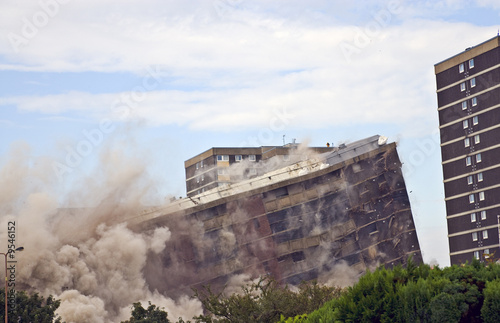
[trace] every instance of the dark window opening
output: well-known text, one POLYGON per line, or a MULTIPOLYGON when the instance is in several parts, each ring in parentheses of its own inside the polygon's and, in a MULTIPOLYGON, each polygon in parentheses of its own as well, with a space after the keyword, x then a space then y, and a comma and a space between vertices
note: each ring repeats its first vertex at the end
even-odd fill
POLYGON ((305 255, 303 251, 297 251, 299 252, 295 252, 291 254, 291 255, 293 262, 297 262, 301 261, 305 259, 305 255))

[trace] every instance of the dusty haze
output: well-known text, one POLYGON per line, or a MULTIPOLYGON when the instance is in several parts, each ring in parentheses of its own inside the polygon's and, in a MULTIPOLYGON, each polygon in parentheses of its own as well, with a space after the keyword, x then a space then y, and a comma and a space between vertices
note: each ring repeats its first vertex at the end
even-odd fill
POLYGON ((148 253, 162 252, 171 235, 169 228, 160 227, 149 232, 135 233, 128 229, 121 221, 145 208, 142 202, 146 199, 148 192, 158 184, 147 174, 145 161, 125 152, 125 142, 114 141, 94 152, 99 156, 98 166, 86 171, 87 175, 78 175, 78 169, 71 173, 71 186, 66 182, 59 182, 53 170, 54 159, 47 157, 33 157, 29 146, 21 141, 12 145, 8 154, 0 160, 0 204, 1 216, 0 229, 2 242, 7 240, 6 231, 8 221, 16 221, 16 246, 23 246, 25 250, 16 254, 18 262, 16 276, 17 288, 39 293, 46 297, 51 294, 62 301, 58 312, 65 322, 117 322, 130 318, 132 302, 142 301, 147 306, 147 300, 165 309, 173 321, 181 316, 188 320, 201 313, 201 303, 186 296, 174 300, 155 291, 155 286, 147 286, 143 273, 148 253))
MULTIPOLYGON (((0 229, 2 241, 6 241, 7 221, 16 220, 16 246, 22 246, 26 249, 17 255, 17 287, 31 292, 38 292, 44 296, 52 295, 61 300, 61 305, 57 312, 65 322, 119 322, 130 317, 132 303, 142 301, 145 306, 148 301, 165 308, 170 319, 175 321, 179 317, 189 319, 202 313, 201 302, 186 295, 186 289, 169 291, 167 277, 181 283, 184 275, 190 275, 182 267, 182 262, 177 262, 166 269, 159 263, 146 265, 148 259, 162 259, 179 239, 189 238, 200 252, 211 249, 215 242, 204 239, 204 224, 178 220, 169 227, 159 227, 146 232, 133 232, 122 222, 150 206, 144 203, 158 198, 149 196, 160 184, 147 172, 148 153, 135 148, 130 153, 132 140, 127 136, 121 139, 111 138, 93 150, 91 158, 98 156, 97 162, 80 164, 67 176, 70 180, 61 182, 54 172, 54 161, 62 161, 46 156, 33 158, 30 146, 21 142, 12 144, 9 153, 0 160, 0 204, 1 216, 0 229)), ((339 265, 334 268, 337 279, 329 279, 331 275, 324 275, 321 281, 350 286, 359 276, 346 266, 339 265)), ((224 229, 216 239, 224 255, 230 255, 237 247, 234 231, 224 229)), ((237 291, 240 285, 253 279, 248 275, 238 275, 230 279, 226 292, 237 291)), ((290 163, 313 156, 301 146, 290 163)), ((234 222, 245 215, 242 209, 233 211, 231 216, 234 222)), ((260 167, 275 169, 278 159, 271 159, 267 165, 263 163, 260 167)), ((319 230, 312 217, 305 226, 312 230, 319 230)), ((322 262, 328 250, 324 250, 323 256, 318 255, 317 261, 322 262)), ((246 232, 250 241, 255 233, 246 232)), ((230 173, 240 171, 232 168, 230 173)), ((270 248, 264 245, 257 248, 270 248)))

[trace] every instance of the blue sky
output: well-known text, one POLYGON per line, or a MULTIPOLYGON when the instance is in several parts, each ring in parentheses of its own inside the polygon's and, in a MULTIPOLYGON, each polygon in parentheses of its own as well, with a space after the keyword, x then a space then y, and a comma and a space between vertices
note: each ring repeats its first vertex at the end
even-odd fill
POLYGON ((377 133, 397 142, 425 261, 449 265, 443 186, 437 132, 438 123, 433 65, 469 47, 495 36, 499 27, 500 5, 495 1, 364 1, 362 7, 355 1, 255 1, 241 0, 191 1, 90 1, 48 0, 29 3, 7 0, 0 3, 0 166, 7 164, 20 144, 29 148, 27 167, 47 166, 45 176, 57 178, 55 191, 63 194, 81 177, 90 176, 94 167, 102 167, 101 151, 113 146, 145 161, 145 171, 157 181, 151 189, 156 201, 167 195, 185 196, 183 161, 213 146, 280 145, 293 139, 316 146, 354 141, 377 133), (69 152, 80 149, 85 155, 68 170, 55 169, 54 165, 65 165, 69 152))

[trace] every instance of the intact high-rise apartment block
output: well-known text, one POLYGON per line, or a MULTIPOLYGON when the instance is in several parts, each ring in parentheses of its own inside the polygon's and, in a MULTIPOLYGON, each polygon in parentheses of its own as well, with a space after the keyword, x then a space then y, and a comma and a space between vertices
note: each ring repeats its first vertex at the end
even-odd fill
POLYGON ((489 257, 499 258, 500 198, 500 38, 498 36, 472 47, 435 65, 443 173, 451 264, 459 264, 476 258, 483 261, 489 257))

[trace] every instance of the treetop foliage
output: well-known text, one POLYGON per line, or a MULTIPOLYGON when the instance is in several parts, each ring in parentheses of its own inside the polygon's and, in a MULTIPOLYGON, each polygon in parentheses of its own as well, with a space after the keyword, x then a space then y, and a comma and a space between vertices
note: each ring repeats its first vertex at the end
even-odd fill
POLYGON ((202 303, 207 313, 194 318, 196 322, 220 323, 225 322, 277 322, 282 317, 291 317, 312 311, 318 308, 327 301, 339 296, 343 289, 336 287, 321 286, 315 282, 303 283, 299 286, 297 292, 292 291, 289 287, 280 285, 277 281, 270 277, 261 277, 258 281, 242 287, 242 293, 224 296, 223 291, 215 294, 209 287, 205 287, 201 290, 195 290, 195 295, 202 303))
MULTIPOLYGON (((410 261, 406 268, 399 266, 392 269, 379 268, 373 272, 368 272, 353 286, 348 288, 346 292, 338 298, 331 300, 319 309, 298 320, 289 322, 500 322, 500 264, 485 265, 476 260, 469 264, 458 266, 453 266, 442 269, 424 264, 417 266, 410 261)), ((288 322, 286 318, 282 318, 280 322, 288 322)))
POLYGON ((133 303, 131 317, 129 320, 121 322, 122 323, 170 323, 167 317, 169 315, 165 311, 155 305, 153 305, 150 301, 147 309, 143 308, 140 302, 133 303))
MULTIPOLYGON (((55 323, 60 323, 62 319, 55 314, 55 312, 60 304, 60 300, 56 300, 54 297, 50 296, 46 299, 37 293, 29 295, 23 291, 17 291, 15 294, 15 301, 8 305, 8 322, 26 322, 55 323)), ((5 319, 5 293, 4 289, 1 289, 0 296, 0 320, 2 323, 5 319)))

